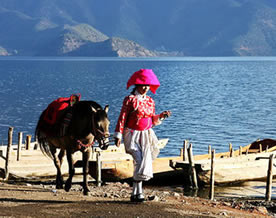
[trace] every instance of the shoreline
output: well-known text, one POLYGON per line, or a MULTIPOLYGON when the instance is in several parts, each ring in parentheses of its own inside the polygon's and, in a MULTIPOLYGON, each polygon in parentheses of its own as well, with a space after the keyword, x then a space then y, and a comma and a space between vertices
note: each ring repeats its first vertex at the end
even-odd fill
POLYGON ((44 183, 23 182, 10 181, 8 182, 0 181, 0 212, 0 216, 11 216, 32 217, 36 217, 36 213, 40 213, 42 217, 50 217, 58 214, 62 217, 78 217, 76 216, 89 217, 93 216, 102 217, 184 217, 218 217, 222 216, 241 217, 269 217, 274 215, 276 205, 273 201, 267 202, 263 199, 237 198, 217 197, 212 201, 204 198, 184 196, 182 187, 176 187, 170 190, 163 186, 145 186, 144 191, 147 201, 143 203, 131 203, 129 199, 132 188, 128 183, 112 182, 106 183, 99 187, 93 182, 89 182, 90 196, 83 196, 81 189, 81 182, 74 182, 70 192, 55 189, 55 185, 51 180, 44 183), (65 209, 73 212, 66 215, 65 209))

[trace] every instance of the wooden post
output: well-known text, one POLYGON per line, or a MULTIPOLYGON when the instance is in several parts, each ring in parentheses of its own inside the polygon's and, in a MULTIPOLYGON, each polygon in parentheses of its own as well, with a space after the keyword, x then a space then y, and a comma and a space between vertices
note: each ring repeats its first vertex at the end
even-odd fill
POLYGON ((31 135, 27 135, 26 138, 26 148, 24 149, 29 150, 30 149, 31 139, 31 135))
POLYGON ((184 152, 183 154, 183 148, 181 148, 180 151, 180 156, 182 159, 183 161, 184 159, 184 155, 183 157, 184 152))
POLYGON ((184 140, 183 147, 183 161, 187 161, 188 159, 188 158, 187 155, 188 157, 187 153, 189 141, 188 140, 184 140))
POLYGON ((271 201, 271 197, 272 183, 273 174, 272 172, 273 164, 274 154, 271 154, 269 160, 267 175, 267 179, 266 192, 266 201, 271 201))
POLYGON ((268 152, 268 148, 269 146, 267 144, 266 148, 266 152, 268 152))
POLYGON ((232 157, 233 157, 233 148, 231 142, 229 145, 229 156, 232 157))
POLYGON ((211 155, 211 168, 210 183, 210 187, 209 198, 210 200, 214 200, 214 182, 215 184, 214 180, 215 182, 214 177, 214 171, 215 173, 214 169, 215 149, 213 149, 211 155))
POLYGON ((262 150, 262 146, 263 145, 259 144, 259 151, 261 154, 262 150))
POLYGON ((239 149, 239 155, 242 155, 242 146, 240 146, 239 149))
MULTIPOLYGON (((92 149, 91 159, 94 160, 95 148, 93 146, 92 149)), ((96 157, 95 158, 96 160, 96 157)))
POLYGON ((194 189, 198 189, 197 176, 195 167, 193 159, 192 145, 191 143, 188 149, 188 154, 190 169, 190 177, 191 183, 194 189))
POLYGON ((101 154, 98 150, 96 157, 96 167, 97 165, 96 170, 96 178, 97 186, 100 187, 101 185, 101 154))
POLYGON ((8 142, 6 154, 5 172, 5 176, 4 180, 7 180, 9 176, 9 162, 10 150, 12 146, 13 129, 13 127, 9 127, 8 138, 8 142))
POLYGON ((208 148, 208 153, 210 156, 211 159, 211 152, 212 154, 211 145, 209 145, 208 148))
POLYGON ((18 140, 17 155, 17 161, 19 161, 20 157, 22 142, 23 134, 24 133, 20 132, 18 134, 18 140))

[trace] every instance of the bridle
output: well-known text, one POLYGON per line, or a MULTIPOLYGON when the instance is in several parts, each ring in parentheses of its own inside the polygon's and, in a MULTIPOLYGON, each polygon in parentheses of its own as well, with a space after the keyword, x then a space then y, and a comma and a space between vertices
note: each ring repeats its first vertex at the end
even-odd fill
POLYGON ((101 130, 100 129, 96 127, 95 118, 95 114, 98 112, 92 107, 91 106, 92 110, 91 129, 91 132, 94 137, 94 141, 93 139, 92 143, 86 144, 82 142, 82 141, 78 139, 77 142, 77 144, 80 149, 81 150, 85 150, 90 147, 95 143, 95 140, 97 140, 99 144, 100 149, 105 150, 108 148, 109 144, 109 133, 106 133, 101 130))
POLYGON ((96 112, 93 112, 92 115, 92 125, 91 123, 92 129, 92 133, 94 136, 95 137, 93 142, 94 142, 96 138, 97 142, 98 140, 99 146, 102 150, 106 150, 108 148, 109 144, 109 133, 107 134, 99 129, 100 128, 96 128, 95 120, 95 116, 96 112))

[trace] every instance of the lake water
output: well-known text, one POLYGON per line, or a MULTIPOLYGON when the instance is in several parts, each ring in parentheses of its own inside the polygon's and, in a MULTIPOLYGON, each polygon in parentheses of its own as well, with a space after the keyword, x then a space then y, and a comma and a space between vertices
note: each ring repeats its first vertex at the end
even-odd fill
POLYGON ((156 94, 150 94, 155 100, 157 113, 167 110, 172 110, 172 116, 163 122, 163 124, 154 128, 159 138, 170 138, 169 143, 161 152, 161 156, 178 155, 185 139, 189 140, 193 145, 194 154, 206 153, 209 144, 216 152, 227 151, 230 142, 236 150, 240 145, 248 144, 259 138, 276 138, 276 57, 232 58, 132 58, 27 58, 2 57, 0 61, 0 102, 1 106, 0 119, 0 143, 7 143, 8 126, 14 126, 15 141, 19 131, 33 135, 38 117, 51 101, 59 97, 66 97, 74 93, 81 93, 83 100, 94 100, 103 106, 110 105, 109 116, 111 122, 110 131, 113 132, 123 99, 132 90, 126 90, 126 82, 133 72, 143 68, 152 68, 160 80, 161 85, 156 94))

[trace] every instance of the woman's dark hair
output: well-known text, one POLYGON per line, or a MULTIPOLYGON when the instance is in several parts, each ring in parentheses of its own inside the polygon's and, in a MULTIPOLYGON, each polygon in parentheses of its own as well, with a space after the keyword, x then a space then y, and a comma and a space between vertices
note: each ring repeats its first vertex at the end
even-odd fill
POLYGON ((136 90, 138 86, 149 86, 151 85, 143 84, 135 84, 135 86, 131 92, 131 94, 133 94, 134 95, 136 90))
POLYGON ((132 95, 134 95, 137 87, 135 84, 135 86, 131 92, 132 95))

